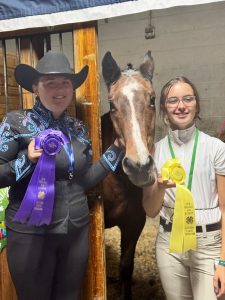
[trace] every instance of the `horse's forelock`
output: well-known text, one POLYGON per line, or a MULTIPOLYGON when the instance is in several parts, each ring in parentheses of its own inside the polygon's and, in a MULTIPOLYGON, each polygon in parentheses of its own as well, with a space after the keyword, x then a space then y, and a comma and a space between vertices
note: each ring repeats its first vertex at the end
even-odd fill
POLYGON ((140 74, 139 70, 133 69, 126 69, 128 70, 124 70, 120 73, 122 73, 122 75, 128 76, 139 75, 140 74))

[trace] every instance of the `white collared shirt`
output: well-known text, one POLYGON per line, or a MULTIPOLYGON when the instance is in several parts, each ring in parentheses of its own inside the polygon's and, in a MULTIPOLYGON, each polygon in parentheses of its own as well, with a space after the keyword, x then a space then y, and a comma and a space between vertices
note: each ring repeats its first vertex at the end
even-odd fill
MULTIPOLYGON (((218 204, 218 196, 216 182, 216 174, 221 175, 225 175, 225 143, 216 138, 199 131, 199 135, 193 176, 192 187, 191 191, 194 199, 196 214, 196 224, 198 225, 214 223, 218 222, 222 216, 218 204)), ((186 172, 186 186, 187 186, 192 157, 195 135, 195 125, 185 130, 177 130, 175 131, 169 130, 169 134, 174 152, 176 157, 180 159, 183 166, 186 172)), ((160 175, 163 164, 172 157, 171 155, 168 143, 168 136, 156 143, 155 153, 154 157, 158 172, 160 175)), ((173 215, 173 211, 175 198, 175 188, 171 188, 166 190, 163 207, 161 208, 160 215, 170 222, 173 215)))

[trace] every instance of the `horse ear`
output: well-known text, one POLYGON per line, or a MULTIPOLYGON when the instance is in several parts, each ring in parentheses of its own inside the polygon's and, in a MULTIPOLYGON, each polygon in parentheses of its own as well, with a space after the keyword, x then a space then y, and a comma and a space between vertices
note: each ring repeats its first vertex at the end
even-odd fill
POLYGON ((113 58, 111 54, 112 53, 108 51, 104 56, 102 62, 102 71, 103 77, 108 88, 109 88, 111 84, 117 81, 121 75, 121 71, 116 62, 113 58))
POLYGON ((144 58, 144 62, 143 62, 140 67, 140 71, 144 78, 146 78, 146 79, 151 81, 153 77, 154 67, 154 63, 153 59, 151 55, 151 51, 149 51, 145 54, 144 58))

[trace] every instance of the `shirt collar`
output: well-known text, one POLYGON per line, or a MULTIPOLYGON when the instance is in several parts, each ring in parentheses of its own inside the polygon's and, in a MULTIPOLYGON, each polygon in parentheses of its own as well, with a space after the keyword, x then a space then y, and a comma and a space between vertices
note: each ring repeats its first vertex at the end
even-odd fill
POLYGON ((33 108, 33 110, 42 120, 45 124, 45 128, 52 127, 56 129, 57 129, 57 127, 61 128, 65 121, 66 111, 63 112, 59 119, 54 119, 52 112, 51 112, 42 104, 40 100, 36 100, 36 102, 33 108))
POLYGON ((186 129, 180 130, 173 130, 170 128, 168 133, 172 141, 178 144, 179 145, 181 145, 190 141, 193 137, 194 136, 196 127, 194 123, 192 126, 186 129))

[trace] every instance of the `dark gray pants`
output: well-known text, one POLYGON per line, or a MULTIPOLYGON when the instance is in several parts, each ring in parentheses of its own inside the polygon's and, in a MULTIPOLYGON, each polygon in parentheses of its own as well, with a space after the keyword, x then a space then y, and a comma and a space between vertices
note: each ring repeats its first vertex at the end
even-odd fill
POLYGON ((17 292, 18 300, 78 300, 80 296, 80 291, 87 266, 88 254, 88 232, 89 224, 81 228, 70 228, 68 234, 49 234, 43 235, 25 234, 13 231, 8 228, 7 235, 8 235, 7 254, 9 269, 17 292))

